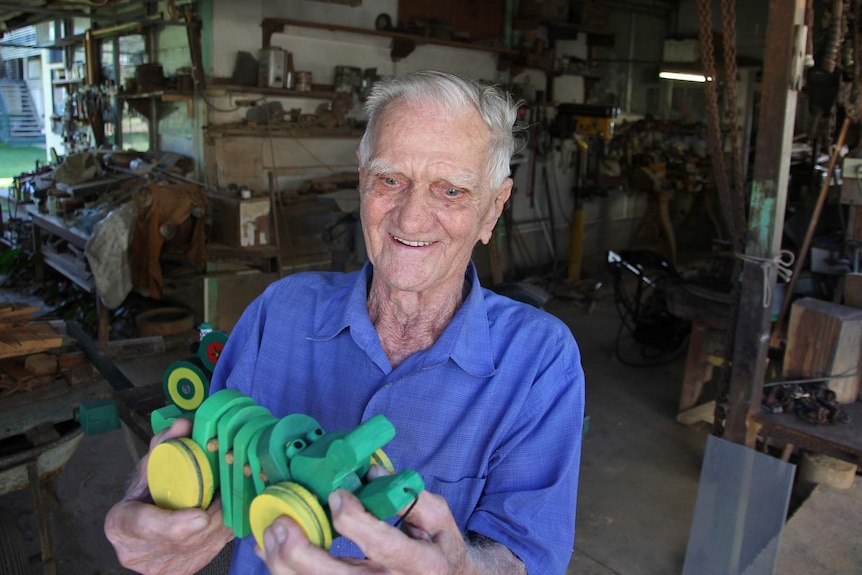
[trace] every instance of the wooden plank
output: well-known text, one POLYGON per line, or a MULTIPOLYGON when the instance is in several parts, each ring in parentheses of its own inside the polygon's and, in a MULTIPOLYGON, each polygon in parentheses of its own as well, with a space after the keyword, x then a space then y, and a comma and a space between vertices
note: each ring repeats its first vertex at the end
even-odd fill
POLYGON ((855 402, 859 396, 860 378, 859 373, 862 368, 862 310, 812 298, 803 298, 793 303, 791 308, 787 347, 784 358, 783 375, 785 379, 816 378, 846 374, 849 376, 828 380, 827 386, 836 393, 836 399, 839 403, 846 404, 855 402))
POLYGON ((862 273, 847 273, 844 279, 844 304, 853 308, 862 309, 862 273))
POLYGON ((0 403, 0 439, 21 433, 41 423, 58 423, 72 419, 75 408, 82 402, 111 396, 111 392, 106 382, 95 374, 90 366, 84 366, 57 378, 53 378, 51 382, 35 390, 12 395, 3 399, 0 403))
POLYGON ((50 324, 30 324, 16 329, 0 332, 0 358, 15 357, 48 350, 58 347, 63 344, 63 338, 50 324))
POLYGON ((851 206, 852 214, 851 212, 852 225, 849 230, 849 235, 848 239, 855 240, 862 240, 862 206, 851 206))
MULTIPOLYGON (((789 176, 789 164, 797 101, 798 88, 792 64, 795 52, 805 47, 794 47, 797 27, 804 22, 806 0, 770 0, 766 34, 760 112, 745 250, 747 255, 769 259, 780 251, 789 176)), ((728 394, 728 409, 724 437, 733 442, 755 446, 756 434, 748 425, 749 417, 759 410, 768 352, 771 310, 763 305, 763 290, 765 282, 774 287, 776 279, 774 268, 766 278, 759 264, 746 262, 743 268, 733 351, 733 363, 728 394)))
MULTIPOLYGON (((400 21, 408 23, 419 21, 429 22, 438 19, 449 23, 454 30, 468 31, 471 40, 497 40, 504 36, 504 21, 506 13, 506 2, 502 0, 487 0, 483 2, 464 2, 460 0, 438 0, 433 3, 422 0, 399 0, 397 14, 400 21)), ((546 20, 567 20, 568 12, 568 2, 521 2, 522 13, 546 20), (549 8, 557 6, 564 8, 561 15, 549 8), (532 12, 526 8, 533 8, 532 12)))
POLYGON ((677 422, 688 426, 703 421, 712 424, 714 419, 714 415, 716 404, 715 400, 712 400, 678 413, 676 417, 677 422))
POLYGON ((708 333, 709 327, 699 322, 693 322, 687 353, 687 356, 679 402, 678 411, 681 414, 696 406, 708 376, 713 368, 706 362, 708 333))
POLYGON ((517 51, 483 44, 473 44, 410 34, 392 31, 363 28, 283 18, 265 18, 261 24, 262 32, 262 47, 266 48, 270 46, 271 37, 273 33, 282 33, 285 26, 292 26, 321 29, 336 32, 346 32, 369 36, 375 36, 410 42, 420 45, 425 44, 438 45, 487 52, 495 54, 514 56, 518 55, 517 51))
POLYGON ((31 320, 34 313, 40 311, 40 308, 36 307, 26 306, 22 307, 18 304, 11 304, 5 305, 0 310, 0 323, 4 324, 25 323, 31 320))
POLYGON ((22 380, 33 376, 33 374, 29 371, 15 358, 5 358, 0 361, 0 369, 14 380, 22 380))

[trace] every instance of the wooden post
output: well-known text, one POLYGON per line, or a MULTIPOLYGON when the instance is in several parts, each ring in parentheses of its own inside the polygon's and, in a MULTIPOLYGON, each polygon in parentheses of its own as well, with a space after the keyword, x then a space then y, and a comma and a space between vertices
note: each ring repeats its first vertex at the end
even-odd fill
MULTIPOLYGON (((802 57, 805 47, 805 34, 801 33, 806 5, 806 0, 770 0, 766 40, 759 122, 748 221, 745 240, 745 254, 760 258, 772 258, 780 250, 789 176, 789 168, 798 90, 801 86, 802 57)), ((756 437, 747 425, 750 412, 759 409, 764 378, 769 341, 771 309, 763 307, 763 288, 766 281, 774 289, 776 275, 773 267, 766 278, 759 264, 746 262, 743 269, 729 389, 725 439, 753 447, 756 437)))

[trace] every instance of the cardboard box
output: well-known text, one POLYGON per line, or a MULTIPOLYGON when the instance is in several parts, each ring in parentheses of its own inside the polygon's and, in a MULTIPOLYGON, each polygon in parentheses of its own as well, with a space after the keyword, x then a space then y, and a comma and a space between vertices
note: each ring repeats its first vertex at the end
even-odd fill
POLYGON ((211 195, 213 215, 213 223, 210 233, 210 239, 214 242, 233 247, 247 248, 265 246, 271 243, 271 205, 269 197, 256 197, 245 199, 211 195))

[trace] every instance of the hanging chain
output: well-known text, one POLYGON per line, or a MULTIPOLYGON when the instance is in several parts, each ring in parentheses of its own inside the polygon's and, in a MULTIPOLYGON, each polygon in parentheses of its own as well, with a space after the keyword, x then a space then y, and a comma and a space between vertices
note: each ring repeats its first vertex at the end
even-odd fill
POLYGON ((735 250, 737 246, 738 235, 724 161, 720 121, 717 102, 716 77, 713 38, 711 6, 711 0, 698 0, 698 10, 700 27, 699 31, 701 54, 704 67, 704 75, 709 79, 705 83, 705 103, 707 115, 707 131, 715 183, 728 231, 735 250))
MULTIPOLYGON (((728 92, 728 110, 731 126, 731 135, 733 139, 735 188, 735 193, 731 193, 727 179, 717 100, 715 59, 714 55, 711 0, 698 0, 701 54, 704 65, 704 74, 714 79, 706 82, 706 102, 709 138, 712 155, 713 169, 716 186, 734 252, 741 254, 745 227, 744 206, 744 196, 742 189, 741 155, 739 154, 736 89, 735 10, 726 5, 734 0, 722 0, 722 26, 724 37, 724 53, 728 92)), ((725 360, 719 368, 716 380, 717 394, 713 425, 713 434, 719 437, 723 436, 726 421, 731 372, 730 358, 733 354, 740 293, 740 280, 742 269, 742 261, 735 257, 731 279, 732 288, 729 305, 729 321, 724 334, 724 352, 725 360)))
POLYGON ((736 51, 736 19, 735 0, 721 0, 722 23, 727 103, 727 115, 731 139, 734 175, 734 213, 737 229, 744 230, 746 226, 744 185, 745 175, 742 170, 742 156, 739 138, 737 76, 736 51))
POLYGON ((844 67, 851 75, 851 85, 844 104, 846 114, 855 122, 860 119, 860 88, 860 51, 860 38, 859 29, 860 7, 862 3, 858 0, 853 0, 846 18, 848 31, 845 40, 846 45, 844 67))

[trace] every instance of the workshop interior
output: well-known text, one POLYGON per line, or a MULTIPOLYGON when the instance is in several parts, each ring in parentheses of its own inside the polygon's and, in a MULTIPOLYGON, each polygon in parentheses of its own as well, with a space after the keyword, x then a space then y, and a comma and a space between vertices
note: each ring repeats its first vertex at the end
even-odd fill
MULTIPOLYGON (((380 520, 392 517, 424 490, 421 476, 388 460, 384 447, 396 432, 384 417, 350 430, 323 430, 305 413, 278 419, 246 396, 208 390, 219 356, 243 310, 274 281, 307 270, 354 271, 367 261, 360 218, 356 148, 365 126, 364 100, 380 77, 432 68, 499 85, 519 101, 511 195, 489 241, 472 252, 483 287, 556 315, 569 325, 583 352, 587 391, 577 528, 570 574, 633 575, 657 573, 862 574, 862 484, 858 478, 862 441, 862 0, 474 0, 466 3, 399 0, 0 0, 0 573, 124 573, 101 531, 102 520, 155 433, 180 417, 194 418, 194 435, 154 450, 150 477, 155 503, 164 508, 204 507, 221 492, 227 525, 239 536, 256 535, 282 512, 317 534, 320 548, 332 543, 325 497, 337 487, 348 487, 380 520), (388 478, 366 479, 372 462, 394 471, 388 478)), ((223 563, 221 555, 206 573, 226 573, 223 563)))

